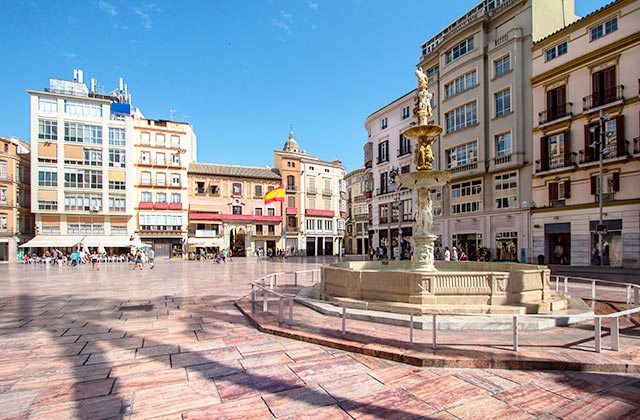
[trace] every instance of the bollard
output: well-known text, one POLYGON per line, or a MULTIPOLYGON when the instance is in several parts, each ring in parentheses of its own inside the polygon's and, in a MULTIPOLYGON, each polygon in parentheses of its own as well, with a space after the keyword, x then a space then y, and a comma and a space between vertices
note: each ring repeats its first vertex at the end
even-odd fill
POLYGON ((262 295, 263 299, 263 312, 268 312, 268 306, 267 291, 264 287, 262 290, 263 291, 262 295))
POLYGON ((341 334, 344 338, 346 331, 346 307, 344 304, 342 307, 342 321, 341 334))
POLYGON ((284 312, 284 300, 281 296, 279 299, 279 305, 278 322, 280 326, 283 322, 284 312))
POLYGON ((432 349, 435 351, 437 347, 436 340, 437 322, 436 318, 436 314, 434 312, 432 320, 432 349))
POLYGON ((270 275, 269 278, 269 289, 272 290, 274 289, 274 279, 273 275, 270 275))
POLYGON ((568 294, 568 277, 564 277, 564 291, 565 295, 568 294))
POLYGON ((610 348, 614 351, 618 351, 620 350, 620 346, 619 323, 619 317, 613 317, 615 318, 611 318, 610 330, 612 343, 610 348))
POLYGON ((289 322, 292 322, 293 318, 293 309, 294 299, 293 297, 289 297, 289 322))
POLYGON ((298 284, 298 272, 296 272, 298 271, 294 272, 294 286, 297 286, 298 284))
POLYGON ((413 347, 413 341, 414 319, 414 315, 412 312, 410 315, 410 332, 409 337, 410 347, 413 347))
POLYGON ((640 288, 636 286, 634 286, 634 302, 636 305, 640 305, 640 288))
POLYGON ((596 281, 594 280, 592 280, 591 297, 594 302, 596 299, 596 281))
POLYGON ((601 318, 599 317, 595 317, 594 319, 594 323, 595 345, 595 350, 597 353, 601 353, 601 318))
POLYGON ((251 289, 251 306, 252 312, 255 312, 256 294, 256 288, 255 284, 252 284, 251 289))
POLYGON ((520 351, 519 350, 519 346, 518 327, 518 317, 519 316, 515 315, 512 317, 512 321, 513 341, 513 350, 516 352, 520 351))
POLYGON ((312 285, 315 284, 315 270, 313 270, 312 269, 311 274, 312 285))
POLYGON ((555 290, 558 291, 559 289, 559 276, 554 276, 556 277, 555 280, 555 290))

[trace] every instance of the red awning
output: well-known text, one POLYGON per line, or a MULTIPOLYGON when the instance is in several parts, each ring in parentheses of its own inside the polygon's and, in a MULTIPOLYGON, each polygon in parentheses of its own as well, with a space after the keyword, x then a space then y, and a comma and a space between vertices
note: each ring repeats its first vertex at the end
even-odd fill
POLYGON ((286 208, 286 214, 289 215, 296 215, 298 212, 298 208, 293 207, 290 207, 286 208))
POLYGON ((306 209, 305 214, 311 216, 332 217, 335 215, 334 211, 330 210, 307 209, 306 209))
POLYGON ((213 213, 189 212, 189 220, 209 220, 232 221, 262 222, 280 223, 283 219, 279 216, 249 215, 220 214, 213 213))

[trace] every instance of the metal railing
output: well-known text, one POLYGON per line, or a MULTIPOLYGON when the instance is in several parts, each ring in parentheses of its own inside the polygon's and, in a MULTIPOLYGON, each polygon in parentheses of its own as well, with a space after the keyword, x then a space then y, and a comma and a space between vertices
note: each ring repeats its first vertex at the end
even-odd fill
POLYGON ((585 96, 583 99, 583 110, 585 111, 605 105, 614 102, 624 99, 623 93, 624 87, 623 85, 618 85, 608 88, 604 89, 602 92, 598 92, 591 95, 585 96))
MULTIPOLYGON (((625 292, 625 303, 629 305, 634 303, 635 307, 607 314, 598 315, 594 313, 578 314, 582 321, 593 320, 594 324, 594 350, 599 354, 602 350, 602 319, 610 319, 611 350, 620 352, 620 317, 627 317, 640 312, 640 285, 585 278, 556 275, 551 275, 550 280, 550 288, 561 291, 569 298, 569 284, 574 283, 590 285, 586 298, 596 303, 598 296, 597 284, 609 285, 625 292)), ((416 317, 431 317, 432 331, 432 337, 431 348, 437 350, 438 316, 473 317, 481 317, 495 319, 511 319, 512 347, 515 352, 519 352, 519 342, 520 324, 522 320, 537 318, 556 319, 568 318, 569 314, 475 314, 449 313, 427 313, 415 311, 403 314, 408 321, 409 334, 408 343, 411 348, 414 344, 414 333, 416 317)), ((293 320, 294 296, 275 291, 278 279, 292 273, 279 272, 270 274, 258 280, 251 283, 251 302, 253 312, 257 303, 262 303, 262 312, 268 312, 269 305, 268 294, 278 297, 278 324, 284 323, 285 300, 289 306, 289 323, 293 320), (262 291, 262 301, 258 301, 258 291, 262 291)), ((347 319, 351 309, 351 319, 357 319, 357 315, 353 312, 363 310, 362 303, 351 304, 323 301, 323 303, 332 305, 339 309, 341 321, 341 335, 345 336, 347 332, 347 319)), ((311 273, 312 279, 312 284, 316 284, 316 273, 320 274, 320 269, 294 271, 294 285, 298 286, 300 274, 311 273)), ((382 312, 379 307, 375 310, 382 312)), ((364 309, 368 308, 365 303, 364 309)))
POLYGON ((562 118, 573 115, 571 111, 572 103, 568 102, 563 104, 558 104, 557 106, 548 108, 545 111, 539 112, 539 124, 543 124, 562 118))

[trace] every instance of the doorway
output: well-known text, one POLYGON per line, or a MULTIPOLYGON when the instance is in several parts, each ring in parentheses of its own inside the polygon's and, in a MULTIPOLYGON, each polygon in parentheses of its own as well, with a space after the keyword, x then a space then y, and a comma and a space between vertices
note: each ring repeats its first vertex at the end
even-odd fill
POLYGON ((242 257, 246 256, 245 242, 246 234, 244 229, 240 227, 232 228, 230 232, 229 243, 229 247, 232 251, 234 256, 242 257))

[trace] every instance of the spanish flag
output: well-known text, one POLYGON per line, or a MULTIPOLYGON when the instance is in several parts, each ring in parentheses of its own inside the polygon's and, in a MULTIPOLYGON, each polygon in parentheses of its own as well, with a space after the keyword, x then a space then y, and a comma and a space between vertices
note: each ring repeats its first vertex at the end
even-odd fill
POLYGON ((283 184, 269 192, 264 196, 264 203, 267 204, 277 201, 283 202, 285 201, 284 197, 285 197, 284 185, 283 184))

